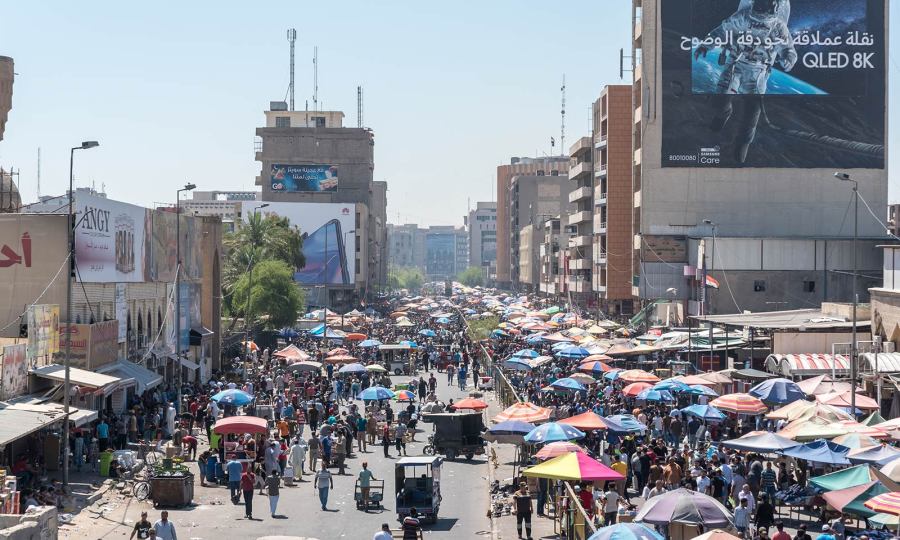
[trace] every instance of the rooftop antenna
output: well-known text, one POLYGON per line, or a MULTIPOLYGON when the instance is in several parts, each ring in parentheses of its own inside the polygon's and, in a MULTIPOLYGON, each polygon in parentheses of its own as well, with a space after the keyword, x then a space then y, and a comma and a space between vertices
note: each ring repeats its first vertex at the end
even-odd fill
POLYGON ((358 100, 358 112, 357 110, 358 116, 357 115, 358 122, 358 128, 363 128, 363 91, 362 86, 357 86, 358 100))
POLYGON ((289 100, 290 112, 295 110, 294 104, 295 84, 294 85, 295 77, 294 69, 295 63, 295 45, 297 34, 296 29, 292 28, 287 30, 287 39, 290 44, 290 72, 289 95, 289 100))
POLYGON ((36 185, 37 197, 40 201, 41 193, 41 188, 40 184, 41 174, 41 150, 38 146, 37 153, 37 176, 36 185))
POLYGON ((313 60, 314 70, 314 92, 313 99, 314 105, 313 110, 317 112, 318 110, 318 48, 316 45, 314 48, 314 56, 313 60))
POLYGON ((565 126, 566 90, 565 75, 564 73, 562 78, 561 95, 561 129, 560 142, 561 156, 566 152, 565 141, 565 126))

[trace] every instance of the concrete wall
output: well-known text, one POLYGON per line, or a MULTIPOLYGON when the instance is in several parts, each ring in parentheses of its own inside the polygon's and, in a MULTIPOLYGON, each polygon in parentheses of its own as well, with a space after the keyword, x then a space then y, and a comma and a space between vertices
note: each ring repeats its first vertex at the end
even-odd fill
POLYGON ((40 507, 33 513, 24 515, 12 514, 0 514, 0 540, 56 540, 58 536, 58 527, 57 508, 48 506, 40 507))
MULTIPOLYGON (((847 344, 852 343, 852 333, 826 332, 774 332, 773 337, 772 354, 832 354, 832 344, 847 344)), ((871 340, 871 334, 867 332, 857 332, 857 342, 871 340)), ((837 348, 837 354, 841 354, 844 348, 837 348)))

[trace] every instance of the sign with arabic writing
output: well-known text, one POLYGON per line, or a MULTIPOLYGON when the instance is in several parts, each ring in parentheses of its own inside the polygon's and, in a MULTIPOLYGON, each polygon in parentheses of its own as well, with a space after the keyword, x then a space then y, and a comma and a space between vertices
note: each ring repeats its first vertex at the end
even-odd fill
POLYGON ((3 347, 2 368, 2 374, 0 374, 0 399, 7 400, 27 393, 27 372, 28 368, 26 358, 26 344, 19 344, 3 347))
POLYGON ((144 273, 146 224, 148 209, 79 192, 76 196, 76 209, 75 246, 79 280, 85 282, 140 282, 145 280, 144 273))
POLYGON ((0 337, 18 337, 21 331, 18 321, 25 322, 21 317, 27 307, 36 302, 42 304, 61 304, 65 303, 67 244, 66 227, 68 216, 51 214, 0 214, 0 319, 1 323, 0 337), (6 324, 16 320, 16 324, 6 324))
POLYGON ((30 366, 38 362, 49 363, 51 356, 59 351, 59 305, 40 304, 31 306, 27 311, 28 340, 27 355, 30 366))
POLYGON ((884 168, 885 125, 885 67, 886 53, 884 0, 668 0, 661 3, 661 45, 663 112, 662 167, 884 168))
POLYGON ((272 191, 285 192, 336 192, 338 188, 338 168, 332 165, 302 164, 289 165, 285 164, 272 164, 270 174, 270 184, 272 191))

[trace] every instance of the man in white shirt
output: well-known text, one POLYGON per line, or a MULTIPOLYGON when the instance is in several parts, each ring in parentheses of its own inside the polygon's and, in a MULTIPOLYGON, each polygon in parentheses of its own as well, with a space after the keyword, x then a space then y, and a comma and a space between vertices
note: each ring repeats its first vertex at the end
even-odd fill
POLYGON ((607 482, 607 488, 602 497, 602 501, 604 518, 604 524, 608 526, 616 523, 616 517, 618 510, 618 505, 619 495, 615 487, 611 484, 607 482))
POLYGON ((177 536, 174 525, 171 521, 168 520, 168 511, 161 511, 161 519, 154 524, 154 529, 156 532, 157 539, 162 540, 177 540, 177 536))
POLYGON ((697 480, 697 491, 704 494, 709 495, 710 488, 711 484, 711 480, 708 476, 706 469, 701 470, 701 476, 697 480))
POLYGON ((388 523, 383 523, 379 532, 375 533, 372 540, 393 540, 393 536, 390 531, 390 527, 388 523))

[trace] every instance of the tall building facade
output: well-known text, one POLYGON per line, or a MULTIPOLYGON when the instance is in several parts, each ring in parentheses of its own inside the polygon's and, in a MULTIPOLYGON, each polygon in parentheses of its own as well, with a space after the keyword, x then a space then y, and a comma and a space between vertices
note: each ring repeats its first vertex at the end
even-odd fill
POLYGON ((633 206, 632 187, 632 142, 631 85, 610 85, 605 87, 593 105, 595 182, 594 195, 593 262, 594 269, 592 287, 599 299, 601 309, 610 315, 630 314, 633 310, 632 286, 633 280, 632 219, 633 206))
POLYGON ((469 265, 483 269, 485 278, 492 279, 496 272, 497 238, 497 202, 488 202, 478 201, 475 208, 471 210, 465 220, 469 235, 468 239, 469 249, 469 265))
MULTIPOLYGON (((327 298, 323 299, 327 305, 349 305, 385 284, 387 275, 386 204, 386 184, 373 181, 374 159, 374 134, 370 129, 343 127, 344 114, 339 111, 288 111, 284 102, 271 102, 270 110, 265 111, 266 125, 257 129, 256 158, 261 164, 261 172, 255 181, 261 188, 261 201, 278 203, 336 203, 351 204, 355 206, 354 228, 342 231, 353 244, 353 249, 347 248, 347 259, 353 259, 355 272, 348 284, 327 284, 327 298)), ((342 216, 334 216, 333 222, 342 216)))
POLYGON ((2 141, 9 113, 12 107, 12 103, 13 85, 15 76, 14 69, 14 62, 12 58, 4 56, 0 56, 0 141, 2 141))
MULTIPOLYGON (((508 190, 509 218, 507 229, 510 233, 508 240, 510 247, 510 286, 517 288, 521 287, 522 250, 520 233, 525 226, 532 225, 539 231, 543 230, 543 223, 551 219, 568 216, 570 206, 568 202, 569 186, 568 177, 564 174, 552 175, 517 175, 512 177, 508 190)), ((530 246, 525 246, 536 259, 538 250, 530 246)), ((542 238, 543 234, 539 233, 532 236, 542 238)), ((528 284, 536 284, 538 280, 534 280, 528 284)))
POLYGON ((417 224, 406 224, 402 225, 388 224, 387 230, 388 244, 388 258, 390 267, 407 268, 417 268, 425 272, 425 237, 427 229, 420 228, 417 224))
POLYGON ((567 226, 568 274, 567 278, 569 295, 575 304, 593 308, 596 304, 596 299, 592 292, 592 253, 594 221, 593 197, 594 173, 593 145, 591 137, 581 137, 570 148, 570 164, 568 176, 571 190, 568 194, 568 201, 571 207, 565 221, 567 226))
POLYGON ((425 231, 425 268, 426 278, 434 280, 453 279, 456 275, 464 271, 468 266, 468 236, 465 229, 451 226, 432 226, 425 231))
POLYGON ((509 228, 511 212, 509 197, 509 189, 512 178, 517 175, 541 175, 556 176, 567 173, 569 162, 568 156, 554 156, 541 158, 513 157, 508 165, 501 165, 497 167, 497 242, 497 285, 501 287, 507 287, 511 286, 512 254, 512 244, 511 239, 518 233, 509 228))
POLYGON ((846 16, 858 3, 842 3, 839 8, 822 11, 811 1, 777 2, 721 2, 714 5, 698 0, 632 0, 633 36, 632 149, 634 220, 633 249, 639 275, 632 292, 644 302, 675 297, 687 303, 689 313, 727 313, 808 307, 826 301, 850 301, 856 274, 860 299, 865 302, 868 288, 881 282, 882 260, 876 245, 883 241, 887 199, 887 111, 885 67, 887 63, 887 2, 869 3, 880 7, 846 16), (816 43, 789 40, 810 19, 802 13, 816 12, 816 31, 842 27, 847 21, 870 38, 857 43, 834 43, 827 54, 859 60, 846 66, 809 60, 822 54, 816 43), (765 20, 765 25, 747 26, 748 35, 768 30, 787 37, 775 52, 765 45, 727 42, 745 35, 739 31, 720 34, 722 21, 734 15, 734 21, 765 20), (860 203, 858 244, 854 244, 853 187, 878 219, 874 219, 860 203), (719 47, 685 45, 682 35, 722 43, 734 54, 725 55, 719 47), (697 78, 692 75, 708 67, 709 78, 697 78), (780 79, 789 72, 788 88, 780 86, 780 79), (852 181, 841 181, 834 172, 847 174, 852 181), (765 73, 749 82, 748 72, 765 73))

